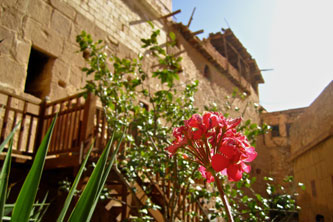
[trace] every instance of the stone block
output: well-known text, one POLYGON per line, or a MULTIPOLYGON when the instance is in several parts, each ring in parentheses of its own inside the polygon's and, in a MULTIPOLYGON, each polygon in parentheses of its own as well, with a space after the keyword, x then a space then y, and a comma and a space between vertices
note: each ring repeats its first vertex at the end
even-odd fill
POLYGON ((68 4, 60 0, 50 0, 50 4, 55 8, 62 12, 63 13, 69 18, 73 20, 74 20, 76 12, 74 8, 68 4))
POLYGON ((8 57, 0 57, 1 77, 1 81, 2 85, 5 85, 9 88, 14 89, 17 93, 23 91, 24 91, 25 82, 26 78, 26 67, 12 60, 8 57))
POLYGON ((31 0, 28 7, 28 16, 33 18, 36 21, 44 25, 48 25, 49 24, 52 12, 52 7, 40 0, 31 0))
POLYGON ((14 47, 12 49, 12 54, 15 59, 17 62, 26 66, 28 65, 29 58, 31 47, 31 42, 23 40, 20 40, 16 39, 14 43, 14 47))
POLYGON ((70 65, 60 59, 56 59, 53 65, 52 70, 52 82, 59 82, 59 80, 63 81, 66 83, 68 83, 70 71, 70 65))
POLYGON ((56 10, 54 10, 52 14, 51 23, 51 29, 52 29, 57 32, 61 35, 67 38, 69 37, 72 25, 72 24, 71 20, 66 17, 56 10))
POLYGON ((23 14, 20 12, 19 12, 14 8, 3 8, 2 12, 0 14, 0 25, 12 30, 19 31, 20 28, 21 30, 22 24, 23 14))
POLYGON ((6 55, 10 55, 10 51, 13 45, 15 37, 15 32, 11 30, 8 29, 8 28, 1 25, 0 26, 0 40, 2 40, 1 44, 0 45, 0 56, 6 55))
POLYGON ((82 30, 86 30, 86 31, 91 29, 91 28, 95 26, 93 22, 94 21, 93 17, 85 16, 84 17, 81 13, 77 13, 74 22, 75 20, 75 24, 79 26, 82 30))
POLYGON ((25 25, 24 32, 24 38, 28 40, 31 40, 33 46, 41 50, 50 55, 56 57, 58 57, 62 54, 64 42, 64 39, 59 36, 58 33, 53 30, 49 29, 45 29, 40 26, 42 25, 38 23, 32 19, 28 18, 25 25))
POLYGON ((77 88, 82 88, 85 84, 85 73, 82 72, 79 68, 75 67, 74 66, 71 70, 69 78, 69 85, 71 86, 75 86, 77 88))
POLYGON ((70 61, 71 66, 72 65, 81 66, 83 67, 85 65, 85 61, 82 56, 82 53, 79 53, 79 46, 75 43, 76 44, 69 42, 65 42, 64 45, 64 49, 65 49, 59 58, 63 60, 64 61, 70 61))

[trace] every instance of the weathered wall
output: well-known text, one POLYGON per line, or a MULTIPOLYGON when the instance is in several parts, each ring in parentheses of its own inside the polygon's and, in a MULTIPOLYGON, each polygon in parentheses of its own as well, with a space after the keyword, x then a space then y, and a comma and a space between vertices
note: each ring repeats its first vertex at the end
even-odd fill
MULTIPOLYGON (((63 97, 79 91, 87 79, 80 70, 85 64, 80 54, 75 53, 79 50, 75 40, 77 34, 84 30, 92 34, 94 39, 104 39, 113 53, 120 57, 135 57, 137 53, 142 52, 140 39, 148 37, 151 29, 146 20, 152 20, 157 28, 161 29, 160 43, 166 43, 167 32, 171 30, 159 17, 171 12, 171 0, 161 0, 157 1, 147 0, 134 1, 126 0, 118 0, 108 1, 100 0, 74 1, 46 0, 20 0, 15 1, 9 0, 1 2, 0 37, 5 40, 0 44, 1 56, 0 54, 1 77, 0 86, 14 90, 18 94, 30 97, 24 91, 31 46, 51 57, 53 62, 48 72, 51 77, 49 95, 51 100, 63 97)), ((231 94, 235 87, 228 79, 178 33, 179 43, 179 51, 184 50, 182 64, 185 68, 181 78, 183 82, 196 79, 200 80, 199 91, 196 96, 196 106, 210 105, 213 101, 221 108, 225 107, 226 96, 231 94), (204 78, 203 73, 206 64, 210 70, 210 79, 204 78)), ((232 101, 233 109, 239 107, 240 113, 229 111, 233 116, 238 116, 246 109, 244 118, 258 122, 259 118, 252 105, 258 102, 258 96, 251 87, 250 94, 245 100, 236 99, 232 101)), ((152 82, 152 87, 156 89, 161 87, 152 82)), ((48 93, 40 93, 43 97, 48 93)), ((150 63, 146 59, 148 68, 150 63)))
POLYGON ((326 221, 333 221, 333 163, 332 159, 333 153, 333 99, 333 82, 331 82, 320 95, 306 110, 293 125, 291 128, 291 159, 293 162, 293 168, 296 181, 300 181, 306 184, 306 189, 305 194, 301 194, 298 200, 302 209, 300 213, 300 221, 315 220, 315 216, 319 214, 324 216, 326 221))
POLYGON ((269 176, 274 178, 276 184, 284 185, 283 179, 284 181, 285 177, 293 175, 292 164, 290 161, 290 136, 288 132, 288 126, 291 126, 296 119, 303 113, 305 108, 299 108, 301 109, 296 109, 274 112, 267 113, 267 112, 261 114, 260 116, 262 123, 266 123, 272 127, 276 126, 278 131, 276 135, 271 131, 264 135, 259 137, 257 143, 256 149, 259 155, 253 163, 252 165, 253 169, 252 175, 258 177, 259 183, 255 185, 257 190, 263 191, 265 182, 262 181, 264 176, 269 176))
POLYGON ((297 158, 293 162, 293 168, 295 177, 295 181, 299 181, 304 183, 306 187, 306 190, 301 192, 297 202, 300 205, 301 209, 299 217, 301 221, 315 221, 316 215, 321 215, 325 217, 325 221, 333 221, 333 163, 332 159, 333 153, 333 136, 313 147, 307 152, 297 158))
MULTIPOLYGON (((153 20, 156 27, 163 28, 161 21, 155 18, 170 12, 171 0, 157 1, 128 1, 124 0, 102 1, 68 1, 69 3, 58 0, 16 0, 18 1, 8 0, 0 2, 0 37, 3 41, 0 46, 1 87, 14 90, 18 94, 28 95, 24 93, 25 82, 31 46, 55 59, 49 74, 51 75, 50 94, 51 99, 60 98, 78 91, 84 85, 85 77, 81 72, 84 62, 80 54, 76 53, 79 49, 75 41, 76 35, 85 30, 92 35, 94 39, 106 39, 112 52, 121 57, 133 57, 140 52, 140 39, 150 34, 151 29, 146 20, 153 20)), ((162 28, 161 37, 161 42, 165 42, 166 34, 162 28)))
MULTIPOLYGON (((179 51, 184 53, 180 55, 183 59, 181 64, 182 64, 184 70, 180 77, 184 81, 191 81, 197 79, 199 80, 199 88, 195 98, 195 104, 203 110, 203 106, 209 106, 215 102, 220 111, 227 112, 233 117, 238 117, 244 113, 243 119, 250 119, 255 122, 259 122, 259 115, 255 108, 255 104, 259 103, 259 96, 254 92, 253 88, 248 88, 252 91, 243 100, 238 97, 236 99, 230 98, 228 99, 237 87, 226 77, 226 73, 220 71, 213 65, 195 48, 190 43, 185 40, 181 34, 174 30, 173 30, 177 35, 177 39, 179 43, 179 51), (204 76, 204 71, 206 65, 209 70, 209 78, 204 76), (226 101, 231 104, 231 109, 226 108, 226 101), (239 108, 239 111, 235 111, 235 109, 239 108)), ((222 59, 223 57, 217 53, 217 56, 221 56, 222 59)), ((242 94, 242 91, 238 92, 242 94)))
POLYGON ((323 134, 330 131, 333 126, 333 98, 333 80, 323 91, 317 99, 308 107, 306 111, 292 127, 291 130, 292 155, 295 155, 299 153, 304 151, 304 147, 306 147, 310 144, 323 137, 323 134))

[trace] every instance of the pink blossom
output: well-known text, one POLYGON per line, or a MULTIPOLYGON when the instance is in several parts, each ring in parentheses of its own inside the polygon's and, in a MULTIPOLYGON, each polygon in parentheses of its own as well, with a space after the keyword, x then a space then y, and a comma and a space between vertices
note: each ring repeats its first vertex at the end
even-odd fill
POLYGON ((205 112, 202 116, 195 114, 188 120, 183 121, 185 125, 174 129, 173 132, 175 139, 171 145, 167 149, 171 155, 175 154, 180 147, 186 150, 194 156, 193 162, 194 161, 200 164, 199 170, 204 178, 206 178, 208 183, 214 181, 212 174, 207 168, 228 176, 229 181, 237 181, 241 179, 243 172, 250 173, 251 167, 245 163, 253 161, 256 158, 257 154, 254 148, 250 144, 244 135, 236 131, 236 127, 240 124, 242 118, 231 119, 233 118, 225 118, 221 113, 211 112, 205 112))

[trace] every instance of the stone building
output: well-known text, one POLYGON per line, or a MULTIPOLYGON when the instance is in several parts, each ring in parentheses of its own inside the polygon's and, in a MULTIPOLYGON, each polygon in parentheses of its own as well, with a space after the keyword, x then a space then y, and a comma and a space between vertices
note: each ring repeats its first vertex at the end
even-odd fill
MULTIPOLYGON (((326 221, 332 220, 333 175, 330 157, 332 153, 332 82, 310 107, 276 112, 259 114, 253 105, 259 103, 258 84, 264 82, 256 62, 230 29, 210 34, 207 39, 201 40, 195 36, 201 31, 192 31, 185 25, 172 21, 172 0, 84 0, 1 0, 0 5, 0 82, 0 94, 17 95, 22 100, 30 101, 30 105, 26 108, 19 102, 11 103, 17 109, 28 110, 38 117, 38 105, 47 96, 51 102, 81 92, 87 79, 80 69, 86 64, 81 55, 76 53, 79 49, 75 37, 83 30, 92 35, 95 40, 104 39, 111 52, 121 58, 133 58, 142 51, 140 39, 149 37, 151 28, 147 21, 152 21, 155 27, 161 30, 159 41, 164 45, 168 40, 168 32, 173 31, 177 38, 177 47, 174 53, 181 56, 183 71, 179 76, 182 83, 197 79, 201 82, 195 98, 195 105, 202 110, 214 102, 220 110, 230 112, 233 117, 243 113, 243 119, 250 119, 255 123, 265 122, 271 125, 272 129, 270 133, 258 139, 257 146, 258 156, 252 165, 252 174, 258 177, 267 176, 274 176, 279 184, 285 175, 294 175, 296 180, 304 182, 307 188, 306 193, 298 199, 303 209, 300 215, 300 221, 306 221, 306 218, 324 217, 326 221), (234 92, 235 88, 239 89, 239 94, 246 95, 241 98, 235 98, 230 101, 225 98, 234 92), (231 109, 225 109, 227 101, 231 109), (235 112, 233 108, 241 111, 235 112)), ((5 136, 4 125, 11 125, 4 122, 6 115, 1 113, 1 140, 5 136)), ((26 121, 27 128, 32 129, 38 128, 38 124, 34 125, 31 118, 30 125, 26 121)), ((0 96, 0 104, 8 104, 8 97, 0 96)), ((153 63, 147 58, 144 65, 149 68, 153 63)), ((162 86, 151 83, 153 89, 158 89, 162 86)), ((258 187, 263 190, 264 183, 259 183, 258 187)), ((8 116, 14 119, 17 115, 8 116)), ((23 138, 29 141, 26 134, 23 138)), ((27 151, 34 150, 30 147, 27 151)))
MULTIPOLYGON (((224 35, 219 33, 205 41, 201 41, 184 25, 174 23, 168 16, 172 11, 171 0, 155 1, 148 0, 136 1, 123 0, 103 1, 76 1, 54 0, 14 1, 8 0, 1 3, 0 33, 2 41, 0 63, 2 70, 0 87, 14 91, 16 94, 26 96, 33 95, 32 99, 48 97, 52 100, 61 98, 78 92, 85 83, 86 77, 82 74, 81 69, 84 65, 84 59, 77 52, 79 48, 76 42, 76 35, 84 30, 91 34, 95 40, 102 39, 106 41, 112 53, 120 57, 132 58, 142 51, 140 39, 149 37, 151 28, 147 23, 150 19, 157 28, 161 29, 160 41, 163 45, 167 40, 168 32, 175 31, 178 38, 180 56, 184 57, 182 63, 184 71, 181 75, 182 81, 196 79, 201 80, 196 100, 196 104, 205 105, 214 102, 223 107, 223 97, 231 94, 236 87, 248 94, 247 101, 235 105, 240 107, 247 102, 259 103, 257 85, 263 82, 260 72, 255 62, 231 31, 227 30, 224 35)), ((252 109, 249 105, 249 117, 259 120, 252 109)))
MULTIPOLYGON (((71 96, 81 91, 87 79, 80 69, 85 66, 85 62, 81 54, 76 53, 79 49, 75 37, 83 30, 91 34, 94 40, 103 39, 107 45, 111 53, 121 58, 135 58, 138 53, 144 53, 140 39, 149 37, 151 33, 151 28, 147 21, 152 21, 155 27, 161 30, 159 40, 162 45, 168 41, 168 32, 173 31, 177 38, 177 47, 174 53, 180 55, 183 59, 181 63, 183 71, 180 75, 180 82, 183 83, 198 79, 200 83, 198 91, 195 97, 195 104, 201 110, 213 103, 219 108, 223 110, 228 102, 227 111, 233 116, 239 116, 239 112, 233 110, 240 110, 244 118, 259 123, 260 117, 254 105, 259 102, 258 89, 258 84, 263 83, 263 78, 255 61, 230 29, 210 35, 207 39, 201 40, 195 36, 199 32, 193 32, 185 25, 172 21, 171 17, 174 13, 171 0, 84 0, 2 0, 0 4, 0 75, 0 102, 5 105, 6 109, 1 115, 1 140, 7 135, 9 128, 17 120, 21 118, 23 122, 20 132, 17 138, 17 145, 14 152, 16 162, 25 163, 21 159, 31 160, 34 151, 41 138, 30 132, 46 129, 41 117, 50 119, 51 115, 44 110, 49 109, 53 111, 65 109, 66 113, 72 108, 83 111, 74 115, 74 122, 68 122, 68 117, 64 117, 60 122, 67 125, 66 130, 75 132, 68 136, 69 142, 54 142, 66 149, 66 153, 59 153, 59 150, 49 150, 49 154, 54 154, 48 161, 54 167, 73 167, 81 161, 82 148, 78 141, 87 138, 89 131, 94 127, 94 119, 98 122, 98 116, 90 116, 89 111, 98 108, 94 107, 80 107, 80 100, 71 96), (233 98, 231 102, 225 98, 229 96, 237 89, 242 98, 233 98), (46 96, 50 102, 44 104, 46 96), (64 98, 68 99, 67 103, 63 104, 64 98)), ((128 206, 124 206, 122 211, 116 215, 118 220, 126 218, 129 214, 128 206)), ((161 213, 157 210, 149 212, 158 222, 161 218, 161 213)), ((121 193, 121 189, 115 188, 115 192, 120 194, 123 201, 128 202, 129 198, 121 193)), ((153 64, 149 58, 145 58, 145 68, 149 69, 153 64)), ((117 208, 112 203, 105 206, 109 212, 117 208)), ((150 82, 152 89, 159 89, 163 86, 150 82)), ((58 131, 57 136, 65 135, 65 132, 58 131)), ((144 192, 137 186, 137 193, 144 192)), ((55 177, 57 173, 49 173, 55 177)))
POLYGON ((255 170, 251 173, 262 181, 256 185, 258 190, 265 191, 265 182, 261 180, 263 176, 269 176, 274 178, 276 184, 284 185, 284 180, 286 176, 293 176, 292 164, 289 159, 290 157, 290 149, 291 143, 290 132, 290 128, 295 120, 303 113, 305 108, 298 108, 289 110, 273 112, 265 112, 261 113, 260 117, 262 122, 267 124, 272 128, 268 133, 264 135, 259 137, 256 145, 256 149, 259 154, 257 158, 252 165, 255 170))
POLYGON ((302 181, 306 187, 305 193, 302 193, 299 197, 298 202, 302 209, 300 212, 300 221, 333 221, 333 137, 333 82, 331 82, 323 91, 317 99, 308 107, 304 111, 292 125, 290 129, 291 154, 289 159, 292 163, 293 171, 296 181, 302 181))

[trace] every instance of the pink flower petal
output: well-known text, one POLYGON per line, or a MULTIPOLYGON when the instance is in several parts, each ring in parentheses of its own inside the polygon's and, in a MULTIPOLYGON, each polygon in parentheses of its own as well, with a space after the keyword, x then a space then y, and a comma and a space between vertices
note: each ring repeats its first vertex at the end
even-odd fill
POLYGON ((217 172, 221 171, 228 167, 230 164, 230 163, 229 159, 228 159, 222 155, 220 154, 215 154, 212 158, 211 164, 212 164, 213 169, 217 172))
POLYGON ((251 169, 251 166, 244 164, 246 163, 241 162, 240 164, 243 171, 247 173, 250 173, 251 169))
POLYGON ((241 171, 239 165, 230 165, 227 169, 228 177, 230 181, 239 181, 242 177, 242 169, 241 171))
POLYGON ((199 171, 204 178, 206 178, 208 183, 214 182, 214 178, 210 172, 206 170, 206 168, 204 166, 200 165, 199 167, 199 171))
POLYGON ((257 154, 257 153, 254 148, 255 147, 249 147, 251 148, 246 148, 247 158, 242 161, 248 162, 251 162, 256 158, 257 154))
POLYGON ((240 118, 232 119, 231 118, 226 120, 228 129, 234 128, 238 126, 240 123, 242 119, 241 117, 240 118))

